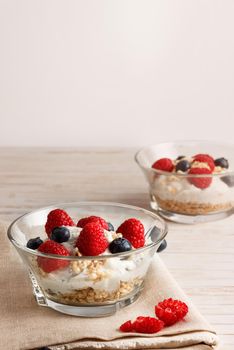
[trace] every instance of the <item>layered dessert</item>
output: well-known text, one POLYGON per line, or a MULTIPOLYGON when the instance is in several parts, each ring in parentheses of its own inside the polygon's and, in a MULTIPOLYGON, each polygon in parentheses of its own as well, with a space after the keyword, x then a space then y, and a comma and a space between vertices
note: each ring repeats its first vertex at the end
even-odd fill
POLYGON ((227 210, 233 207, 234 203, 234 182, 232 177, 229 173, 229 162, 225 157, 214 159, 211 155, 205 154, 197 154, 193 156, 179 156, 175 159, 165 158, 158 159, 152 164, 152 168, 157 170, 150 179, 152 200, 157 202, 160 208, 168 211, 191 215, 195 215, 213 213, 227 210))
MULTIPOLYGON (((50 257, 32 255, 33 263, 31 264, 38 279, 39 284, 48 298, 57 302, 70 305, 99 304, 113 302, 124 298, 142 287, 143 280, 151 260, 146 258, 145 253, 138 249, 150 243, 145 238, 144 226, 137 218, 131 218, 126 220, 115 230, 112 224, 97 215, 79 219, 77 223, 62 209, 54 209, 48 214, 45 226, 41 228, 41 237, 32 238, 27 243, 27 248, 46 254, 50 254, 50 257)), ((39 227, 36 232, 40 232, 39 227)))

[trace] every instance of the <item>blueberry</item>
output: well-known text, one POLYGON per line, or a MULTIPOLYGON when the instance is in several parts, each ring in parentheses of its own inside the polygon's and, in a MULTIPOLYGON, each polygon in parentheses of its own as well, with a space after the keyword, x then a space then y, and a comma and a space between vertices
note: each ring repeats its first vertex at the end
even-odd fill
POLYGON ((182 155, 179 155, 176 159, 176 160, 180 160, 186 157, 182 155))
POLYGON ((114 227, 110 222, 106 223, 108 224, 108 231, 114 231, 114 227))
POLYGON ((165 248, 166 250, 167 245, 167 241, 164 239, 160 245, 157 250, 157 252, 160 252, 164 250, 165 248))
POLYGON ((226 175, 224 176, 222 176, 221 179, 228 187, 234 187, 234 176, 226 175))
POLYGON ((190 169, 191 166, 189 161, 185 160, 183 160, 181 161, 176 164, 176 171, 181 171, 185 172, 190 169))
POLYGON ((130 251, 132 249, 132 245, 131 244, 127 239, 123 238, 116 238, 110 243, 109 248, 110 252, 113 254, 123 252, 130 251))
POLYGON ((37 349, 39 350, 52 350, 48 347, 41 347, 39 348, 37 349))
POLYGON ((39 247, 43 242, 40 238, 41 237, 35 237, 37 238, 29 239, 29 241, 27 243, 27 247, 34 250, 38 249, 39 247))
POLYGON ((60 227, 55 227, 52 231, 51 236, 50 238, 56 242, 60 243, 68 241, 70 237, 70 232, 66 227, 62 226, 60 227))
POLYGON ((219 158, 214 161, 215 165, 216 166, 220 166, 220 167, 228 169, 229 168, 229 164, 228 160, 222 157, 223 158, 219 158))

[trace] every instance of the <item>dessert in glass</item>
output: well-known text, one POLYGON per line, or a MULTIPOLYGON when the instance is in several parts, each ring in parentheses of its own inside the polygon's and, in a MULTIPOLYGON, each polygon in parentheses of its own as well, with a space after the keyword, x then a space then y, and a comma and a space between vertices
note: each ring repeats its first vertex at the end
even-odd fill
POLYGON ((186 141, 182 142, 164 143, 141 149, 135 156, 136 161, 144 173, 149 184, 149 189, 151 202, 151 207, 156 210, 165 218, 176 222, 187 223, 193 223, 211 221, 227 217, 233 213, 234 197, 234 174, 233 170, 234 164, 234 146, 226 143, 217 143, 206 141, 186 141))
POLYGON ((120 308, 128 305, 135 301, 142 291, 147 271, 155 252, 161 248, 165 241, 164 239, 167 233, 167 227, 163 219, 153 213, 141 208, 116 203, 98 202, 78 202, 80 203, 62 204, 40 209, 24 215, 13 222, 8 230, 8 236, 23 260, 28 270, 33 286, 34 294, 39 305, 47 306, 61 312, 73 315, 91 317, 106 316, 114 313, 120 308))

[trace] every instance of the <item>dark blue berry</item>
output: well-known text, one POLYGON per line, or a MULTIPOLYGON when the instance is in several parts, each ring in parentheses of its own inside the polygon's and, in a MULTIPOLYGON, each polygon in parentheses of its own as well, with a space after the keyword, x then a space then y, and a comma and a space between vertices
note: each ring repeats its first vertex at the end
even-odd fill
POLYGON ((221 179, 226 185, 230 187, 234 187, 234 176, 228 175, 224 175, 226 176, 222 176, 221 179))
POLYGON ((132 245, 131 244, 127 239, 123 238, 116 238, 110 243, 109 248, 110 252, 113 254, 123 252, 130 251, 132 249, 132 245))
POLYGON ((35 237, 37 238, 29 239, 29 241, 27 243, 27 247, 34 250, 38 249, 39 247, 43 242, 40 238, 41 237, 35 237))
POLYGON ((52 231, 50 238, 56 242, 60 243, 68 241, 70 237, 70 232, 66 227, 60 226, 62 227, 55 227, 52 231))
POLYGON ((106 223, 108 224, 108 231, 114 231, 114 227, 110 222, 106 223))
POLYGON ((165 248, 166 250, 167 245, 167 241, 164 239, 161 243, 157 250, 157 252, 160 252, 164 250, 165 248))
POLYGON ((42 348, 38 348, 38 350, 52 350, 48 347, 40 347, 42 348))
POLYGON ((182 155, 179 155, 176 159, 176 160, 180 160, 186 157, 182 155))
POLYGON ((220 167, 228 169, 229 167, 229 163, 227 159, 222 157, 223 158, 219 158, 214 161, 215 165, 216 166, 220 166, 220 167))
POLYGON ((185 160, 182 160, 176 164, 176 171, 180 171, 185 172, 190 169, 191 166, 189 161, 185 160))

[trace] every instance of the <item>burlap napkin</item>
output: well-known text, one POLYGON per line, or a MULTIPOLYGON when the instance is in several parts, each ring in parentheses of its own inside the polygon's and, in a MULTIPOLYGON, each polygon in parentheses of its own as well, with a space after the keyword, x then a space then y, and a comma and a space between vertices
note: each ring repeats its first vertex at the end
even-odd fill
POLYGON ((160 259, 156 256, 151 266, 143 293, 135 303, 123 309, 113 316, 95 319, 87 319, 64 315, 48 308, 38 306, 34 300, 27 272, 18 256, 16 251, 6 237, 6 225, 0 224, 1 245, 0 264, 1 287, 0 292, 1 301, 0 306, 0 333, 1 349, 15 350, 24 349, 34 349, 44 346, 49 346, 54 350, 83 349, 175 349, 182 348, 186 349, 203 350, 210 349, 217 344, 217 338, 213 330, 187 298, 170 274, 160 259), (155 335, 124 334, 118 331, 119 325, 129 319, 133 319, 140 315, 154 316, 154 305, 159 301, 168 297, 172 297, 180 299, 188 303, 189 307, 189 312, 185 320, 180 322, 173 326, 165 328, 155 335))

